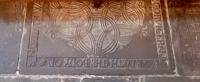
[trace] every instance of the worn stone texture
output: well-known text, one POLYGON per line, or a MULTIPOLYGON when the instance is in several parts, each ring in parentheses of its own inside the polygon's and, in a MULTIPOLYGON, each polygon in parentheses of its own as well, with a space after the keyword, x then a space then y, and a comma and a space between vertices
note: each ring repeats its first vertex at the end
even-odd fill
POLYGON ((83 74, 106 75, 129 75, 152 74, 174 74, 175 67, 174 63, 171 40, 169 24, 166 22, 168 21, 167 4, 164 0, 121 0, 117 1, 113 0, 106 0, 102 3, 101 7, 97 9, 93 7, 92 0, 71 0, 73 1, 59 2, 31 2, 27 3, 26 22, 25 21, 27 33, 23 35, 23 47, 19 72, 22 74, 66 74, 70 75, 83 74))
POLYGON ((147 77, 142 81, 145 82, 200 82, 200 79, 198 78, 184 77, 147 77))
MULTIPOLYGON (((134 27, 134 34, 127 30, 118 30, 122 34, 119 41, 114 44, 111 48, 105 48, 108 44, 112 44, 111 39, 113 35, 112 29, 106 29, 102 32, 101 25, 102 22, 99 22, 99 13, 98 9, 89 9, 94 15, 87 15, 88 10, 83 10, 82 14, 75 12, 81 9, 80 5, 74 6, 74 10, 67 6, 72 4, 70 3, 56 2, 52 3, 48 2, 41 3, 37 2, 27 2, 27 7, 25 7, 26 3, 22 2, 0 2, 0 70, 0 74, 12 74, 17 71, 18 59, 20 52, 20 44, 22 32, 26 32, 22 41, 24 51, 20 57, 24 61, 22 61, 20 73, 25 74, 43 74, 45 78, 28 76, 29 77, 18 77, 19 75, 0 77, 0 82, 140 82, 200 82, 199 77, 189 77, 192 76, 200 76, 200 29, 199 31, 200 23, 200 0, 161 0, 162 4, 163 20, 165 27, 166 36, 170 38, 167 39, 168 48, 167 49, 171 51, 169 55, 171 59, 169 62, 161 63, 161 66, 158 65, 157 60, 150 60, 157 57, 154 52, 156 52, 156 48, 151 48, 157 44, 152 40, 156 38, 153 33, 153 27, 147 28, 140 26, 136 29, 134 27), (108 70, 104 68, 100 68, 96 66, 89 70, 85 71, 86 68, 78 68, 72 61, 80 62, 77 65, 80 64, 81 59, 78 58, 83 58, 83 60, 91 59, 93 63, 97 59, 104 58, 105 61, 110 58, 116 58, 121 61, 120 65, 125 72, 117 70, 117 63, 116 68, 108 67, 108 70), (124 75, 131 75, 140 74, 137 78, 125 77, 121 76, 117 77, 108 77, 102 76, 96 77, 92 76, 73 78, 66 78, 61 75, 55 78, 50 78, 44 74, 96 74, 111 75, 109 74, 124 75), (77 20, 79 21, 88 16, 95 17, 90 22, 84 20, 78 26, 90 24, 93 29, 88 30, 88 28, 81 29, 80 35, 75 36, 74 29, 73 27, 76 27, 77 20), (134 63, 133 68, 123 68, 124 62, 126 58, 136 58, 134 59, 144 58, 151 59, 147 61, 134 60, 137 64, 134 63), (110 35, 104 40, 98 40, 102 46, 98 46, 94 39, 99 39, 101 32, 110 35), (42 21, 40 30, 39 31, 36 25, 31 35, 31 30, 34 23, 38 23, 38 20, 42 21), (165 71, 161 70, 157 71, 156 66, 167 68, 166 64, 170 66, 169 71, 165 71), (67 65, 70 69, 64 67, 63 61, 68 58, 71 62, 67 65), (25 30, 22 29, 24 19, 22 15, 26 13, 25 30), (85 34, 83 38, 81 32, 86 32, 90 32, 93 39, 88 39, 91 36, 85 34), (60 18, 64 17, 68 13, 74 13, 76 14, 71 14, 61 21, 60 18), (62 24, 56 24, 55 28, 51 28, 52 24, 60 22, 62 24), (76 43, 79 39, 83 39, 83 42, 76 43), (103 48, 108 49, 107 52, 103 52, 103 48), (144 69, 144 71, 136 71, 139 69, 144 69), (178 70, 173 70, 175 65, 178 70), (31 42, 31 37, 35 38, 31 42), (89 41, 94 41, 93 45, 89 41), (161 75, 164 74, 170 74, 170 76, 166 75, 161 75), (41 15, 41 19, 37 18, 41 15), (62 28, 66 26, 70 28, 62 28), (127 51, 123 51, 123 49, 127 49, 127 51), (150 76, 142 76, 147 74, 150 76), (151 76, 161 74, 159 76, 151 76), (39 13, 33 14, 32 14, 39 11, 39 13), (63 21, 68 23, 66 25, 63 21), (32 43, 30 46, 28 42, 32 43), (23 9, 26 9, 24 13, 23 9), (140 50, 144 48, 144 51, 140 50), (41 8, 42 12, 40 12, 41 8), (28 69, 30 70, 23 70, 28 69)), ((108 13, 102 13, 110 19, 114 19, 117 23, 116 26, 126 27, 125 29, 129 28, 128 24, 136 21, 128 14, 123 18, 120 13, 119 1, 114 3, 103 3, 102 6, 108 7, 108 13), (122 23, 128 20, 128 23, 122 23)), ((146 1, 148 5, 145 5, 146 11, 139 14, 145 13, 146 18, 144 17, 144 24, 140 25, 153 26, 152 16, 150 2, 146 1)), ((107 28, 112 28, 113 20, 109 20, 107 28)), ((91 4, 86 1, 87 6, 92 7, 91 4)), ((138 7, 143 7, 144 3, 140 3, 138 7)), ((82 4, 82 2, 76 2, 76 4, 82 4)), ((143 19, 142 15, 138 20, 143 19)), ((129 7, 133 4, 128 4, 129 7)), ((99 8, 100 12, 102 7, 99 8)), ((124 10, 126 11, 132 11, 131 10, 124 10)))
POLYGON ((65 82, 139 82, 139 78, 135 77, 109 77, 104 76, 100 77, 89 77, 75 78, 66 78, 62 80, 65 82))
POLYGON ((29 77, 19 76, 21 77, 16 76, 10 77, 11 76, 8 76, 4 77, 0 77, 0 82, 139 82, 139 78, 137 77, 105 77, 107 76, 99 77, 79 77, 75 76, 74 78, 62 77, 63 78, 56 77, 52 77, 44 76, 46 77, 42 76, 44 77, 34 76, 27 76, 29 77))
POLYGON ((62 81, 65 82, 81 82, 81 78, 63 78, 62 81))
POLYGON ((168 8, 170 21, 169 22, 171 27, 172 39, 173 48, 175 55, 174 59, 176 60, 177 74, 183 75, 186 76, 199 76, 200 74, 200 64, 199 60, 200 48, 199 44, 200 44, 199 38, 200 16, 200 0, 168 0, 168 8))
POLYGON ((124 77, 126 78, 120 77, 114 77, 108 78, 101 77, 97 78, 85 78, 80 82, 139 82, 139 79, 138 78, 134 78, 124 77))
POLYGON ((24 77, 0 77, 0 82, 60 82, 62 81, 58 78, 47 78, 33 77, 26 77, 28 78, 24 77))
POLYGON ((0 74, 6 74, 15 73, 17 70, 18 61, 18 57, 20 52, 20 44, 22 29, 22 22, 23 18, 22 17, 23 3, 18 3, 0 2, 0 74))
POLYGON ((184 2, 186 1, 180 0, 167 0, 168 2, 168 13, 170 21, 169 19, 168 22, 170 25, 170 30, 171 34, 170 35, 172 38, 171 45, 173 45, 172 50, 173 48, 174 57, 177 70, 176 68, 176 74, 179 74, 180 72, 179 68, 180 69, 181 68, 182 54, 183 54, 181 46, 182 46, 181 42, 180 31, 181 27, 179 26, 181 25, 180 21, 186 20, 184 18, 184 2))
POLYGON ((199 58, 200 52, 200 39, 199 35, 200 29, 199 31, 200 25, 200 1, 198 0, 185 0, 184 2, 180 2, 181 5, 182 3, 182 6, 176 9, 180 9, 175 12, 178 14, 180 14, 176 17, 178 20, 178 22, 176 22, 178 26, 178 30, 179 34, 175 36, 179 36, 181 38, 176 38, 177 40, 176 45, 178 45, 176 48, 178 52, 176 55, 177 63, 179 65, 177 65, 179 73, 182 75, 191 76, 189 75, 196 76, 200 75, 200 56, 199 58), (179 39, 179 43, 178 41, 179 39))

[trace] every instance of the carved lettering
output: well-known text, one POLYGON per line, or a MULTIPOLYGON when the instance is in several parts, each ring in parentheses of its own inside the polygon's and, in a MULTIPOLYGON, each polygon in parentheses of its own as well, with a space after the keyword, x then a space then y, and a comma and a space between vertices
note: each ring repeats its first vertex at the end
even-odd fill
POLYGON ((139 68, 150 69, 154 69, 160 64, 158 64, 158 60, 151 59, 145 60, 129 59, 114 59, 102 58, 104 59, 98 58, 91 58, 93 59, 85 58, 46 58, 45 57, 45 61, 44 61, 43 62, 44 58, 43 58, 37 63, 41 64, 39 66, 56 67, 71 67, 88 68, 139 68), (46 63, 44 65, 44 62, 46 63))
POLYGON ((54 64, 56 67, 60 67, 62 64, 63 60, 59 58, 58 58, 54 60, 54 64))
POLYGON ((165 61, 168 59, 168 54, 166 46, 166 41, 164 31, 163 21, 162 14, 161 5, 160 0, 152 0, 152 4, 153 16, 154 21, 155 33, 156 40, 157 44, 157 48, 158 56, 160 60, 165 61))

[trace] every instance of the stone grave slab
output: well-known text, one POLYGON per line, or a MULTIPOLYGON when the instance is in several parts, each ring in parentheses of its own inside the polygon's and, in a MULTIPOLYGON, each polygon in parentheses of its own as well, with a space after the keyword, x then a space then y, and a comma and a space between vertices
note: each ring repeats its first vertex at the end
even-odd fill
POLYGON ((25 30, 26 32, 23 36, 23 49, 22 60, 20 64, 20 73, 25 74, 80 74, 111 75, 127 75, 150 74, 174 74, 174 64, 170 34, 167 15, 166 11, 167 11, 165 0, 108 0, 103 2, 100 8, 94 8, 92 1, 88 0, 81 0, 77 1, 43 2, 31 2, 27 3, 26 21, 25 23, 26 27, 25 30))

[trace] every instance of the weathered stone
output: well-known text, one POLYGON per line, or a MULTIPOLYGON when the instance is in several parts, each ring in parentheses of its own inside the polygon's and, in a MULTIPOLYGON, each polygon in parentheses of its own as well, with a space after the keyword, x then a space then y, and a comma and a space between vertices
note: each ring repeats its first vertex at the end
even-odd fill
POLYGON ((64 2, 31 2, 27 4, 26 23, 26 27, 25 29, 27 33, 23 35, 23 46, 22 61, 20 67, 20 73, 27 74, 108 74, 106 75, 117 74, 131 75, 134 74, 174 74, 174 65, 171 40, 169 24, 167 22, 168 13, 166 13, 167 9, 166 4, 164 0, 131 0, 123 1, 107 0, 103 2, 101 7, 97 9, 93 7, 92 1, 70 1, 72 0, 64 2))
POLYGON ((123 77, 125 78, 121 77, 112 77, 108 78, 101 77, 97 78, 85 78, 80 82, 139 82, 139 79, 137 78, 133 78, 123 77))
POLYGON ((0 77, 0 82, 60 82, 62 81, 58 78, 48 78, 34 77, 29 77, 31 78, 23 77, 0 77))
POLYGON ((180 49, 177 51, 181 51, 181 55, 177 54, 178 67, 179 71, 182 75, 200 75, 200 33, 199 35, 200 29, 200 1, 198 0, 187 0, 183 3, 182 9, 180 10, 182 14, 179 14, 181 15, 177 17, 179 18, 178 22, 180 37, 180 42, 177 44, 181 44, 178 49, 180 49))
POLYGON ((0 74, 6 74, 15 73, 16 69, 17 71, 18 60, 18 56, 20 52, 20 44, 22 29, 23 17, 22 13, 24 4, 23 3, 7 2, 0 2, 0 74))
POLYGON ((200 82, 200 78, 196 78, 182 77, 147 77, 142 81, 145 82, 200 82))
POLYGON ((78 78, 67 78, 63 79, 63 82, 81 82, 80 77, 78 78))
POLYGON ((133 78, 129 77, 106 77, 102 76, 104 77, 91 77, 87 78, 89 77, 79 78, 68 78, 62 80, 65 82, 139 82, 139 78, 137 78, 131 77, 133 78))

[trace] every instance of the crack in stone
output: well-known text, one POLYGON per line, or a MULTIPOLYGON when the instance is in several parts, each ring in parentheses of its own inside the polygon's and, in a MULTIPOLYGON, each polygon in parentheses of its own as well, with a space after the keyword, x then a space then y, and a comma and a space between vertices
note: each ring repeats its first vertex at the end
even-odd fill
POLYGON ((20 63, 21 61, 21 57, 23 46, 23 42, 24 36, 27 32, 27 30, 25 26, 26 16, 26 10, 27 12, 26 8, 27 4, 26 2, 25 5, 23 7, 23 13, 22 11, 23 17, 24 18, 23 21, 22 25, 23 23, 22 28, 22 33, 20 45, 20 50, 18 58, 18 64, 16 74, 19 74, 20 63))

